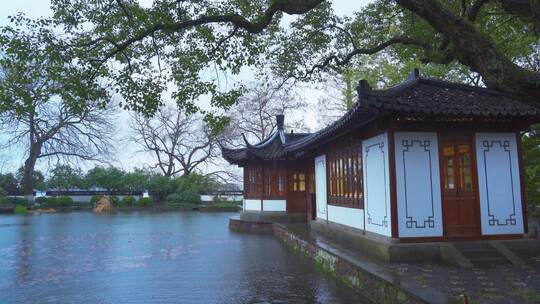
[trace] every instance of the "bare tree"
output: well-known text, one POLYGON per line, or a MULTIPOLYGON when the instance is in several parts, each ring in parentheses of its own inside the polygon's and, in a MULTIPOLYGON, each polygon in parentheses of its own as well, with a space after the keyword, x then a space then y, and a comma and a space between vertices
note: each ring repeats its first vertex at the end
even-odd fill
POLYGON ((90 160, 99 161, 112 152, 112 134, 114 134, 114 126, 112 122, 114 114, 114 108, 103 108, 99 103, 88 103, 86 108, 81 112, 74 112, 62 101, 35 98, 32 103, 32 110, 23 113, 11 112, 0 113, 0 123, 3 135, 6 139, 0 146, 3 149, 11 148, 16 146, 23 147, 25 151, 25 159, 23 177, 23 191, 28 200, 32 200, 33 182, 33 174, 37 161, 44 158, 53 159, 69 163, 78 160, 90 160))
POLYGON ((195 115, 188 115, 171 106, 163 107, 154 117, 148 117, 138 114, 133 114, 131 121, 132 135, 131 139, 141 146, 141 152, 152 154, 155 159, 154 169, 159 169, 163 175, 169 177, 179 175, 186 176, 199 170, 204 166, 212 163, 217 158, 217 142, 211 131, 204 123, 200 117, 195 115))
POLYGON ((33 171, 38 160, 44 158, 53 158, 71 161, 76 159, 97 160, 111 151, 111 135, 114 131, 111 119, 112 108, 105 109, 110 103, 110 90, 103 77, 91 77, 95 74, 88 70, 79 58, 80 54, 72 47, 72 43, 66 35, 58 35, 52 22, 46 19, 29 19, 20 14, 10 19, 11 23, 0 30, 0 134, 2 132, 0 148, 8 148, 21 145, 25 152, 25 160, 23 172, 23 192, 29 201, 33 199, 33 171))
POLYGON ((276 127, 276 122, 275 115, 280 114, 286 114, 285 124, 287 129, 303 132, 307 130, 302 115, 307 106, 306 102, 302 101, 292 90, 283 88, 277 89, 269 85, 257 83, 250 88, 247 94, 241 97, 236 105, 230 110, 229 115, 231 120, 229 126, 221 135, 220 140, 228 146, 236 146, 243 145, 242 134, 253 142, 260 142, 269 135, 276 127))

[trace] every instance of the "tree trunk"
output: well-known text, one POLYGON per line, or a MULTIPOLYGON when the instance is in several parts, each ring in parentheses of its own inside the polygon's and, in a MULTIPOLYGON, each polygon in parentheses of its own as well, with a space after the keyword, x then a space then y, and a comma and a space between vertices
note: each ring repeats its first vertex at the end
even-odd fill
POLYGON ((33 192, 33 175, 35 167, 36 162, 40 152, 40 146, 32 146, 30 149, 28 158, 25 162, 23 174, 23 193, 28 205, 32 203, 34 199, 33 192))
POLYGON ((427 0, 396 0, 396 2, 422 18, 453 43, 455 47, 458 60, 480 74, 484 78, 486 85, 490 88, 511 94, 529 102, 538 104, 540 97, 540 74, 523 68, 514 63, 494 45, 490 39, 476 29, 472 23, 446 9, 439 1, 427 0))

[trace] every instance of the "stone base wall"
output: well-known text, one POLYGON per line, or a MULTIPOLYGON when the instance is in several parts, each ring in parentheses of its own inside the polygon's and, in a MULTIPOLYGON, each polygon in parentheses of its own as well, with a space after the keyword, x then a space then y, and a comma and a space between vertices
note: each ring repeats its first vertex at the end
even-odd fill
POLYGON ((246 221, 239 219, 231 218, 229 221, 229 230, 236 232, 250 233, 265 234, 273 234, 273 229, 274 225, 273 223, 257 222, 246 221))
POLYGON ((244 211, 240 213, 240 219, 245 221, 256 222, 280 222, 284 223, 301 222, 306 222, 306 213, 291 213, 285 212, 263 211, 244 211))
POLYGON ((325 249, 300 238, 282 226, 274 224, 274 235, 288 247, 312 260, 325 271, 328 272, 342 281, 349 286, 357 290, 363 295, 375 303, 427 303, 418 297, 405 291, 397 285, 392 283, 389 279, 384 279, 375 274, 364 269, 360 268, 344 258, 325 249))

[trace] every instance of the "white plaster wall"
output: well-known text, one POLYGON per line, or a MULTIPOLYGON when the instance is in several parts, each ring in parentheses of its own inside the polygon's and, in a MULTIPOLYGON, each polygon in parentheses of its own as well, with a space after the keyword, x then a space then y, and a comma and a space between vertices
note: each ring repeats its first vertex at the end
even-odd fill
POLYGON ((316 206, 317 208, 316 217, 322 219, 327 220, 327 198, 326 161, 325 154, 316 158, 315 159, 315 168, 316 206))
POLYGON ((261 211, 261 200, 251 199, 244 199, 244 210, 251 211, 261 211))
POLYGON ((482 235, 515 234, 520 234, 524 232, 522 212, 519 166, 516 138, 516 134, 512 133, 476 133, 476 147, 478 171, 478 177, 482 235))
POLYGON ((386 133, 362 141, 363 159, 364 193, 366 216, 366 230, 387 236, 391 236, 391 218, 389 172, 388 145, 388 138, 386 133))
POLYGON ((338 206, 328 205, 328 220, 337 223, 345 225, 359 229, 364 229, 364 209, 350 208, 338 206))
POLYGON ((443 232, 439 162, 439 157, 437 133, 433 132, 398 132, 394 133, 395 143, 396 187, 397 195, 398 217, 398 229, 400 237, 425 237, 442 236, 443 232))
POLYGON ((263 200, 263 211, 286 211, 286 201, 284 200, 263 200))

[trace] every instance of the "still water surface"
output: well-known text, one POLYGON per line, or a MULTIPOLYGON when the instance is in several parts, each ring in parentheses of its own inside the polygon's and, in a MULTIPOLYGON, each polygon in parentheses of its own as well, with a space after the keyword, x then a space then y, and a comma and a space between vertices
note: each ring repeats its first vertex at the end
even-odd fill
POLYGON ((81 212, 75 213, 23 216, 0 216, 0 303, 365 303, 363 299, 352 290, 314 267, 311 262, 289 251, 272 236, 238 234, 228 230, 228 218, 234 214, 189 212, 183 213, 130 213, 110 215, 99 215, 81 212))

